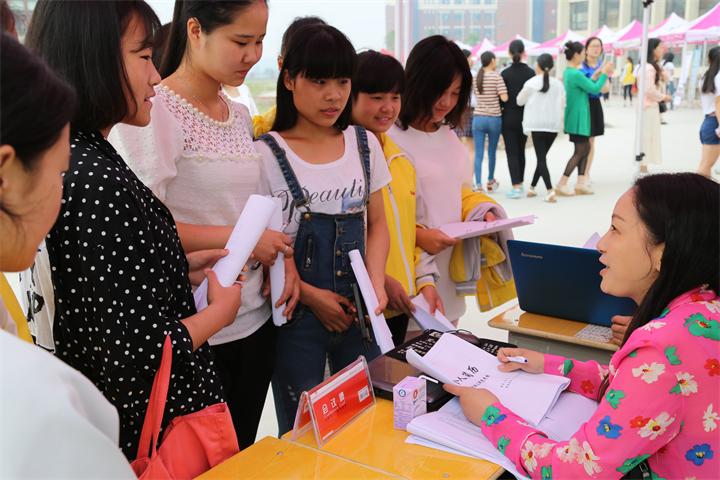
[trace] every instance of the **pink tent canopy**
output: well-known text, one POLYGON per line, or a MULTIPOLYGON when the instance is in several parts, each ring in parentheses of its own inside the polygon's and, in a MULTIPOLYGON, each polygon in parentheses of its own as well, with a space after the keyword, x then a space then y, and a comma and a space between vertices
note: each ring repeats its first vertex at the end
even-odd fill
POLYGON ((569 30, 562 35, 546 41, 533 48, 528 50, 528 54, 536 56, 544 53, 548 53, 555 56, 562 50, 565 43, 569 41, 580 41, 584 38, 577 33, 569 30))
POLYGON ((613 48, 625 48, 632 46, 639 45, 642 35, 642 24, 636 20, 633 20, 632 22, 622 29, 618 31, 615 37, 610 42, 613 48))
POLYGON ((526 53, 540 44, 526 39, 519 35, 515 35, 512 39, 505 42, 500 45, 496 46, 492 51, 497 57, 509 57, 508 50, 510 44, 512 40, 518 39, 523 41, 525 48, 526 53))
POLYGON ((471 49, 471 53, 474 58, 486 51, 492 51, 496 46, 485 37, 481 42, 477 44, 471 49))
POLYGON ((689 22, 675 13, 673 12, 671 15, 650 30, 649 37, 663 38, 661 37, 672 31, 682 27, 687 26, 689 22))
POLYGON ((678 43, 682 42, 695 43, 701 43, 708 40, 720 39, 720 4, 717 5, 701 16, 694 20, 669 31, 659 36, 662 41, 678 43))

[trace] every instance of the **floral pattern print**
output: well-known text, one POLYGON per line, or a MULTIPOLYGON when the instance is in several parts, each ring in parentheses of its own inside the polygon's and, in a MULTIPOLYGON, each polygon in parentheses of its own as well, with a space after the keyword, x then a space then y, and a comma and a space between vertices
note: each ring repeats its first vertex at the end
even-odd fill
POLYGON ((720 461, 717 457, 719 413, 717 409, 720 386, 720 362, 716 353, 720 346, 720 300, 712 291, 699 288, 673 300, 661 317, 636 330, 606 366, 593 361, 586 362, 545 354, 545 373, 564 375, 570 379, 569 391, 594 399, 606 388, 595 413, 568 441, 554 441, 501 404, 495 403, 486 409, 479 427, 505 456, 515 462, 518 469, 533 478, 616 478, 631 472, 643 461, 650 467, 650 479, 691 478, 716 478, 720 469, 720 461), (606 377, 608 381, 607 388, 602 384, 606 377))

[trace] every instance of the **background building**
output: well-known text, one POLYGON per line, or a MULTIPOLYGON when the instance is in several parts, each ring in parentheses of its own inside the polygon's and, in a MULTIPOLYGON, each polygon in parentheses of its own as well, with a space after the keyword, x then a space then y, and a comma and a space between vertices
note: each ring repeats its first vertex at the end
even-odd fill
MULTIPOLYGON (((557 0, 557 32, 564 32, 570 29, 582 34, 588 34, 598 30, 601 26, 606 25, 612 29, 622 28, 633 20, 642 21, 643 9, 642 0, 557 0)), ((692 20, 703 14, 716 4, 716 0, 655 0, 652 5, 650 25, 654 25, 660 22, 673 12, 688 20, 692 20)))

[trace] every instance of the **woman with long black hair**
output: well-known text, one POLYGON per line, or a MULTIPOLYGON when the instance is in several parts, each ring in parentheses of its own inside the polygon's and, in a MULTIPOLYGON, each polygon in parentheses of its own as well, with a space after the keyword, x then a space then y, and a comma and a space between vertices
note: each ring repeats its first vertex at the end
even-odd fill
POLYGON ((648 164, 658 164, 662 163, 661 126, 660 110, 658 106, 659 102, 670 102, 671 97, 663 93, 660 85, 663 77, 663 71, 659 63, 665 53, 665 47, 659 38, 652 38, 648 39, 647 62, 645 71, 640 74, 645 74, 645 92, 643 100, 643 112, 642 150, 644 155, 640 164, 640 173, 648 173, 648 164))
POLYGON ((522 124, 524 107, 517 104, 517 96, 527 81, 535 75, 534 70, 522 61, 525 54, 525 45, 520 39, 514 39, 509 46, 509 54, 512 59, 512 64, 502 71, 501 75, 507 88, 507 101, 503 102, 502 125, 502 132, 512 184, 512 189, 507 192, 507 197, 513 199, 521 198, 524 193, 525 149, 527 137, 523 132, 522 124))
POLYGON ((571 381, 568 390, 599 402, 595 413, 566 441, 554 441, 501 404, 488 390, 445 385, 448 391, 459 396, 465 416, 523 472, 533 478, 717 478, 720 375, 720 298, 716 293, 720 287, 720 184, 694 173, 648 175, 641 178, 617 200, 608 231, 597 244, 603 268, 600 289, 611 295, 632 298, 638 305, 619 349, 612 357, 608 366, 524 349, 501 349, 497 355, 504 373, 517 370, 567 376, 571 381), (524 356, 528 363, 513 362, 510 356, 524 356))
POLYGON ((708 55, 709 67, 704 76, 701 88, 701 101, 704 117, 700 130, 700 138, 702 146, 702 158, 697 172, 710 178, 712 168, 720 156, 720 129, 718 123, 718 115, 720 111, 720 45, 709 50, 708 55))

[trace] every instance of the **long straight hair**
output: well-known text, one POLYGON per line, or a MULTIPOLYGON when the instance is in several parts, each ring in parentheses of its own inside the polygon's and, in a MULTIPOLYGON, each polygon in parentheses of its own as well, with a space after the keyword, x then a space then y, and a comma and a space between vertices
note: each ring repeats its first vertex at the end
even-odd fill
MULTIPOLYGON (((696 173, 651 174, 636 180, 634 187, 634 203, 642 223, 647 229, 649 246, 664 244, 660 270, 657 277, 638 306, 628 326, 622 344, 626 343, 634 331, 661 315, 662 311, 676 298, 686 292, 704 285, 717 293, 720 286, 720 186, 716 182, 696 173)), ((607 377, 599 392, 598 400, 603 397, 609 381, 607 377)))
POLYGON ((173 18, 166 44, 165 52, 161 62, 160 73, 163 79, 175 72, 179 66, 187 50, 187 21, 192 18, 197 19, 204 33, 209 34, 216 28, 232 23, 236 14, 252 5, 256 1, 264 0, 235 0, 231 1, 209 0, 176 0, 174 9, 173 18))
POLYGON ((662 74, 662 70, 658 62, 655 58, 654 52, 656 48, 661 44, 661 40, 657 38, 650 38, 648 41, 647 59, 647 63, 651 64, 654 68, 656 73, 655 78, 655 85, 659 84, 662 74))
POLYGON ((547 53, 543 53, 538 57, 537 62, 543 72, 543 85, 539 92, 544 93, 549 90, 549 74, 550 70, 554 67, 554 61, 551 55, 547 53))
POLYGON ((480 68, 476 77, 476 87, 478 95, 483 93, 484 69, 485 67, 489 66, 492 61, 496 58, 493 52, 489 51, 485 51, 480 55, 481 64, 483 68, 480 68))
POLYGON ((525 51, 525 47, 523 42, 519 39, 515 39, 510 42, 509 47, 509 53, 512 58, 513 64, 519 63, 522 59, 522 55, 525 51))
MULTIPOLYGON (((285 85, 285 77, 292 79, 302 76, 309 79, 330 79, 345 78, 352 79, 355 72, 357 55, 352 44, 344 34, 334 27, 324 24, 312 24, 301 27, 293 34, 282 64, 277 83, 276 98, 276 116, 271 130, 278 132, 284 131, 294 127, 297 122, 299 113, 295 105, 292 92, 285 85)), ((351 122, 351 116, 352 102, 349 98, 334 126, 340 130, 345 130, 351 122)))
POLYGON ((716 93, 714 80, 720 71, 720 46, 712 47, 708 52, 709 68, 705 73, 703 79, 703 83, 701 89, 702 93, 716 93))

